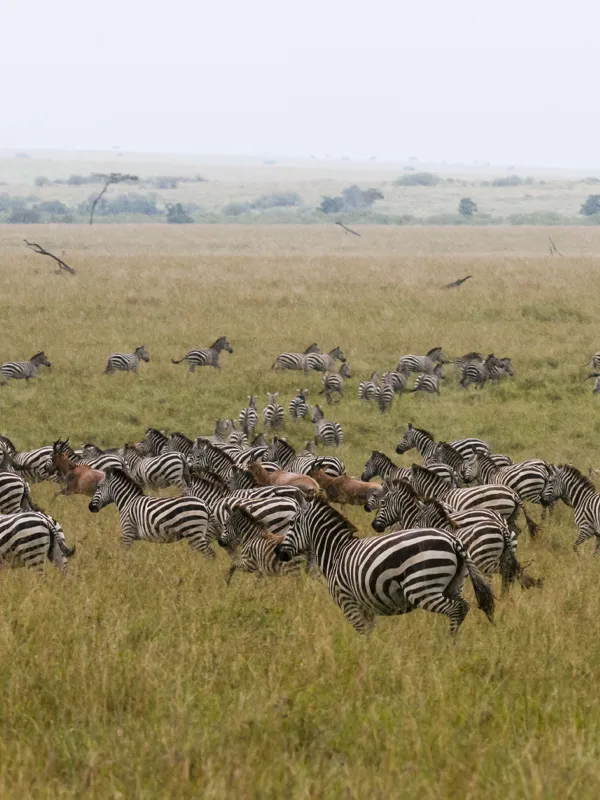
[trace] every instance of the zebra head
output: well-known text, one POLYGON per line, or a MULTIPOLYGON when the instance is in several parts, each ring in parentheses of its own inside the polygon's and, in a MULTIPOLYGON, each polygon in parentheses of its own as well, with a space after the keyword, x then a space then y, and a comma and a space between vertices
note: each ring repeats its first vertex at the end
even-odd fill
POLYGON ((350 366, 346 360, 340 365, 339 374, 343 379, 348 379, 352 378, 350 366))
POLYGON ((328 353, 332 358, 340 361, 341 362, 345 362, 346 358, 343 352, 339 346, 337 346, 328 353))
POLYGON ((558 465, 551 474, 542 493, 542 503, 548 505, 561 498, 568 505, 572 505, 572 497, 573 493, 589 492, 597 493, 593 483, 571 464, 558 465))
POLYGON ((267 392, 266 394, 268 398, 268 404, 271 405, 278 405, 277 399, 279 395, 278 391, 273 393, 267 392))
POLYGON ((396 452, 401 455, 416 446, 416 430, 411 423, 408 423, 408 427, 399 443, 396 447, 396 452))
POLYGON ((225 336, 221 336, 212 344, 210 349, 219 351, 224 350, 231 354, 233 353, 233 349, 225 336))
POLYGON ((105 479, 99 484, 88 506, 89 511, 93 513, 98 513, 101 509, 114 502, 115 498, 112 484, 113 480, 113 477, 111 473, 107 471, 105 479))
POLYGON ((466 458, 462 467, 462 477, 466 483, 470 483, 479 477, 479 461, 477 453, 473 453, 470 457, 466 458))
POLYGON ((251 408, 256 409, 256 404, 258 397, 253 395, 249 396, 248 397, 248 408, 251 408))
POLYGON ((149 362, 150 358, 148 353, 143 345, 136 348, 134 352, 137 357, 145 362, 149 362))
POLYGON ((315 423, 319 421, 324 418, 324 411, 317 405, 311 408, 311 422, 315 423))
POLYGON ((360 479, 364 482, 368 482, 374 477, 379 474, 379 459, 381 454, 377 451, 372 451, 372 453, 365 465, 360 479))
POLYGON ((30 361, 37 366, 45 366, 49 368, 51 367, 51 363, 43 351, 40 351, 31 357, 30 361))
POLYGON ((314 343, 304 350, 303 355, 314 354, 312 353, 320 354, 321 352, 319 347, 317 343, 314 343))
POLYGON ((390 487, 388 483, 384 481, 380 489, 371 494, 364 505, 364 510, 367 512, 371 512, 380 507, 382 501, 388 493, 390 489, 390 487))

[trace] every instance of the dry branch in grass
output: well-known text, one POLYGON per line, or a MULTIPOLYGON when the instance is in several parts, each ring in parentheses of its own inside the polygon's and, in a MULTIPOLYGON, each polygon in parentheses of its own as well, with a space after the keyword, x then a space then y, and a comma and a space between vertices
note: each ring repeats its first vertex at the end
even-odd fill
POLYGON ((336 221, 335 224, 340 226, 347 232, 359 237, 361 236, 361 234, 350 228, 346 226, 343 222, 339 221, 336 221))
POLYGON ((73 275, 77 274, 75 270, 67 264, 60 258, 48 251, 40 245, 36 243, 32 243, 24 239, 25 244, 29 247, 35 252, 39 254, 48 256, 55 260, 58 264, 60 269, 62 269, 73 275))

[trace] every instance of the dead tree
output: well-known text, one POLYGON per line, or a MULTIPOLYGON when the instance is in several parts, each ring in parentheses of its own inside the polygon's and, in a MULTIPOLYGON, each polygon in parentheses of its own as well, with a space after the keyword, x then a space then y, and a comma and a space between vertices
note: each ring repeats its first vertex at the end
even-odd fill
POLYGON ((128 174, 114 173, 107 174, 101 174, 97 175, 104 180, 104 185, 101 191, 95 199, 92 204, 89 221, 89 224, 92 225, 96 206, 106 192, 110 185, 123 182, 135 182, 139 180, 138 176, 128 174))
POLYGON ((468 276, 458 279, 450 283, 443 286, 442 288, 457 288, 459 287, 465 282, 469 279, 473 277, 472 275, 468 275, 468 276))
POLYGON ((362 235, 361 234, 357 232, 346 226, 343 222, 339 221, 336 221, 335 224, 340 226, 347 232, 359 237, 362 235))
POLYGON ((49 256, 57 262, 60 269, 64 270, 73 275, 77 274, 76 273, 75 269, 74 269, 68 265, 60 258, 48 251, 40 245, 36 243, 32 243, 24 239, 25 244, 35 252, 39 254, 49 256))

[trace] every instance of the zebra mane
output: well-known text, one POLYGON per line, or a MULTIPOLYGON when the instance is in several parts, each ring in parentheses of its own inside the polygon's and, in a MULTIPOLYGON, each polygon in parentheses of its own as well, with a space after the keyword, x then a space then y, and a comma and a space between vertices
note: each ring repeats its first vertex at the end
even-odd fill
POLYGON ((584 475, 572 464, 557 465, 557 469, 563 471, 568 476, 570 476, 578 480, 582 485, 596 493, 597 489, 589 478, 584 475))
POLYGON ((17 452, 15 447, 12 441, 8 437, 4 435, 0 435, 0 442, 4 445, 4 449, 9 453, 13 454, 17 452))
POLYGON ((261 528, 266 533, 268 529, 265 524, 263 519, 257 519, 250 511, 246 504, 251 505, 250 500, 246 500, 234 501, 231 513, 229 517, 229 522, 231 521, 235 514, 241 515, 248 520, 254 525, 261 528))
POLYGON ((451 518, 447 510, 443 505, 443 504, 434 498, 426 498, 424 501, 424 511, 427 510, 426 506, 431 506, 441 518, 443 523, 449 525, 452 530, 456 530, 459 526, 451 518))
POLYGON ((409 499, 416 501, 419 501, 419 496, 413 486, 407 481, 403 479, 392 479, 391 481, 387 482, 387 484, 390 490, 401 490, 405 492, 409 499))
POLYGON ((413 425, 412 429, 418 433, 424 434, 426 436, 430 439, 435 442, 435 438, 433 434, 429 431, 425 429, 420 429, 413 425))
POLYGON ((443 483, 443 479, 438 475, 434 472, 423 466, 413 463, 411 466, 411 470, 413 474, 421 472, 434 479, 439 484, 443 483))
POLYGON ((194 470, 192 469, 191 471, 195 479, 199 480, 212 486, 217 486, 228 491, 227 482, 218 474, 208 470, 200 470, 202 469, 194 470))
POLYGON ((153 434, 158 436, 162 439, 166 441, 168 441, 168 437, 160 431, 154 427, 150 427, 146 430, 145 435, 153 434))
POLYGON ((232 466, 235 465, 234 460, 229 453, 217 444, 203 439, 203 437, 198 437, 202 442, 205 448, 217 452, 226 458, 232 466))
POLYGON ((343 526, 344 530, 354 536, 358 533, 358 528, 343 514, 332 506, 330 504, 326 498, 321 495, 318 495, 310 502, 310 506, 323 511, 329 519, 343 526))
POLYGON ((439 454, 440 452, 446 457, 450 457, 464 461, 464 458, 453 446, 446 442, 440 442, 438 446, 437 451, 439 454))
POLYGON ((426 356, 431 357, 431 354, 442 350, 442 347, 440 346, 432 348, 426 353, 426 356))

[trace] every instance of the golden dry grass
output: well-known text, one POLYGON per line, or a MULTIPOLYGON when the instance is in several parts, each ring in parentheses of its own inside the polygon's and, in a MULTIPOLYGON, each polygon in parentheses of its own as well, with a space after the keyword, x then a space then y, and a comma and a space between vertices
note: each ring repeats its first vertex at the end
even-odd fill
MULTIPOLYGON (((494 628, 477 610, 468 615, 455 646, 449 641, 447 619, 421 612, 397 619, 381 619, 368 640, 356 635, 329 597, 322 582, 264 579, 238 574, 225 591, 226 554, 210 563, 179 545, 160 547, 139 543, 123 555, 114 507, 91 516, 85 498, 53 498, 55 487, 34 486, 34 497, 61 521, 70 542, 82 539, 65 580, 49 567, 45 583, 23 570, 3 571, 0 586, 0 794, 4 797, 338 797, 593 798, 600 794, 597 673, 600 666, 599 566, 588 545, 578 558, 570 551, 575 532, 571 511, 563 506, 534 543, 522 537, 519 557, 547 580, 543 591, 514 592, 499 604, 494 628)), ((362 238, 346 236, 335 228, 57 227, 0 229, 3 330, 0 360, 27 357, 43 347, 54 366, 29 384, 14 382, 0 391, 0 428, 23 449, 64 436, 109 445, 139 438, 149 424, 193 434, 211 432, 215 417, 236 415, 249 394, 279 389, 286 402, 304 379, 268 370, 277 352, 318 342, 325 349, 341 344, 355 373, 346 399, 329 413, 344 426, 347 442, 340 454, 351 473, 358 473, 373 447, 392 453, 408 420, 433 430, 440 438, 481 435, 500 453, 597 466, 597 400, 583 381, 586 360, 600 345, 597 323, 599 230, 561 230, 562 258, 547 258, 547 232, 542 229, 457 230, 364 228, 362 238), (398 399, 384 418, 356 400, 357 380, 374 370, 392 367, 403 352, 422 352, 438 343, 454 355, 474 349, 513 357, 515 381, 479 394, 461 392, 449 376, 440 398, 412 396, 398 399), (192 376, 169 359, 227 334, 235 354, 223 354, 223 371, 201 370, 192 376), (137 380, 131 375, 102 376, 106 355, 144 343, 151 353, 137 380), (55 276, 50 261, 29 253, 20 242, 23 236, 46 245, 80 270, 76 278, 55 276), (469 272, 476 276, 459 291, 443 292, 440 285, 469 272)), ((296 446, 312 434, 311 424, 284 430, 296 446)), ((360 508, 351 515, 367 534, 369 519, 360 508)), ((320 379, 308 378, 314 401, 320 379)))

